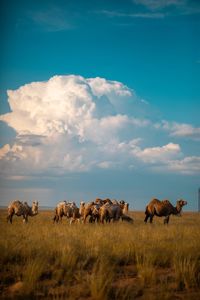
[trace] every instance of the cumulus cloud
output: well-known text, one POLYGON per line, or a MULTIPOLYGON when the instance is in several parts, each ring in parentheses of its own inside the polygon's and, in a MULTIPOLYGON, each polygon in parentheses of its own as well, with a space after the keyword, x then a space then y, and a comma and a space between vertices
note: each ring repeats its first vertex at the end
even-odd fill
POLYGON ((188 157, 185 161, 180 144, 172 143, 166 135, 164 144, 151 145, 151 135, 155 135, 158 130, 164 131, 173 136, 187 136, 197 134, 193 127, 185 124, 167 123, 154 124, 151 120, 144 117, 149 108, 149 103, 137 97, 136 93, 120 82, 108 80, 101 78, 85 78, 81 76, 71 75, 67 76, 55 76, 44 82, 33 82, 25 85, 16 90, 8 90, 8 100, 11 112, 0 116, 0 120, 6 123, 16 131, 16 137, 12 144, 6 144, 0 150, 0 159, 1 171, 4 175, 8 173, 13 178, 18 178, 25 175, 50 173, 48 174, 62 175, 68 172, 85 172, 96 168, 105 169, 139 168, 141 163, 150 169, 163 165, 167 165, 166 170, 173 172, 177 169, 182 172, 184 164, 184 171, 191 168, 191 172, 197 172, 189 160, 193 161, 193 157, 188 157), (182 161, 182 169, 179 167, 182 161))
POLYGON ((179 156, 180 156, 181 152, 180 146, 177 144, 170 143, 168 144, 160 147, 156 147, 146 148, 143 150, 137 151, 135 152, 134 150, 134 154, 145 162, 155 163, 169 161, 179 156))

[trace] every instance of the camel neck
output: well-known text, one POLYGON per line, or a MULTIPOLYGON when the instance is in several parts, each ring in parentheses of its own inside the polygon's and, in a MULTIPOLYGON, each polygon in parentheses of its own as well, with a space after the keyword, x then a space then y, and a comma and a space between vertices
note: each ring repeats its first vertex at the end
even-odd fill
POLYGON ((181 212, 181 207, 179 203, 177 203, 176 208, 176 210, 177 214, 181 212))

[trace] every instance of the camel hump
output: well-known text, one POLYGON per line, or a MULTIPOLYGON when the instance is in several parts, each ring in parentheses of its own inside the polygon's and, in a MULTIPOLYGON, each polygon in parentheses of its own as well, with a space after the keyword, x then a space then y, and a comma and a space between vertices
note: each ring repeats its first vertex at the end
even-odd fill
POLYGON ((23 204, 22 202, 18 200, 14 200, 9 206, 10 207, 18 208, 24 205, 23 204))
POLYGON ((152 198, 152 201, 151 199, 150 203, 155 202, 156 203, 160 203, 161 201, 160 200, 156 198, 152 198))
POLYGON ((22 202, 18 200, 15 200, 11 202, 9 206, 17 206, 22 204, 22 202))
POLYGON ((166 199, 165 199, 161 201, 163 202, 161 203, 166 204, 170 204, 170 201, 166 199))

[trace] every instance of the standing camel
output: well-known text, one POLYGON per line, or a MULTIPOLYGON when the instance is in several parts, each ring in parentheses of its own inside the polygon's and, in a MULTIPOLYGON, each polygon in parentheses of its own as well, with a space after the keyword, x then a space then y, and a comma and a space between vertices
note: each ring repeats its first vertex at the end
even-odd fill
POLYGON ((187 204, 187 201, 182 200, 178 200, 175 207, 171 204, 169 200, 165 200, 161 201, 157 199, 152 199, 146 207, 146 208, 145 212, 146 216, 144 220, 145 224, 150 218, 150 223, 152 223, 154 215, 160 217, 164 216, 164 224, 168 224, 169 220, 169 218, 171 214, 176 215, 180 214, 183 206, 187 204))
POLYGON ((58 221, 62 222, 62 217, 65 216, 69 219, 70 219, 70 224, 75 222, 77 219, 80 220, 81 214, 80 216, 79 209, 74 202, 68 202, 64 201, 59 203, 58 203, 56 207, 54 212, 54 216, 53 221, 60 222, 58 221))
POLYGON ((12 224, 12 219, 14 215, 19 216, 23 216, 23 222, 26 223, 28 222, 28 216, 34 216, 38 214, 38 201, 33 201, 32 206, 31 208, 25 201, 24 203, 18 200, 14 200, 8 207, 8 211, 7 220, 8 221, 12 224))

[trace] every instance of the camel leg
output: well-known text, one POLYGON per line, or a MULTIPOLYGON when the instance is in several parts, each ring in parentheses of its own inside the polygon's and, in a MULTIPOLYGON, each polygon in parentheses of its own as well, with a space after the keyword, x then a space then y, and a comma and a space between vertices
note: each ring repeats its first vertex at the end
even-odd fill
POLYGON ((150 215, 150 223, 154 222, 153 221, 153 215, 150 215))
POLYGON ((27 215, 23 215, 23 223, 27 223, 28 221, 28 216, 27 215))
POLYGON ((101 216, 100 219, 100 221, 103 225, 104 223, 104 216, 101 216))
POLYGON ((164 224, 168 224, 169 222, 169 217, 171 216, 166 216, 164 220, 164 224))
POLYGON ((15 213, 14 209, 10 209, 12 210, 9 210, 7 218, 7 221, 11 223, 12 225, 12 219, 15 213))
POLYGON ((147 223, 149 216, 147 213, 146 216, 144 220, 145 223, 147 223))
POLYGON ((7 222, 10 222, 12 225, 12 219, 13 215, 11 214, 7 216, 7 222))
POLYGON ((87 218, 87 217, 90 215, 86 212, 83 217, 83 223, 86 224, 87 218))
POLYGON ((89 221, 89 223, 93 223, 94 221, 93 216, 90 216, 89 221))

